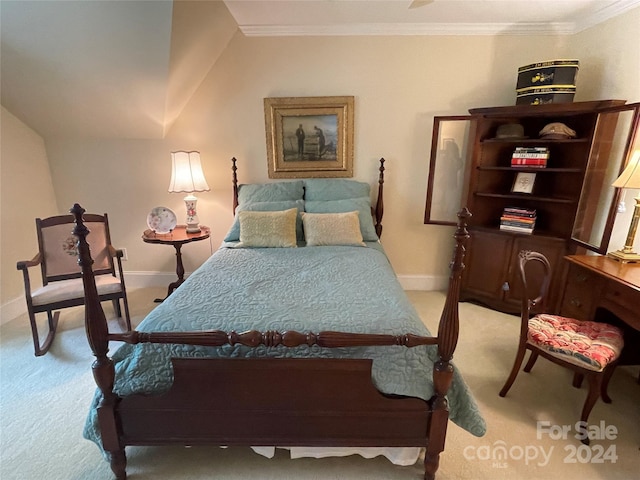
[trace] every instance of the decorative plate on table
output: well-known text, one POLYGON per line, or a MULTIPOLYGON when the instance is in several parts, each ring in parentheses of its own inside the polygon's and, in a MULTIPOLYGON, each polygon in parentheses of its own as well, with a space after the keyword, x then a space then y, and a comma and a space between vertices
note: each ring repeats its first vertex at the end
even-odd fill
POLYGON ((165 234, 171 232, 176 226, 177 222, 177 218, 174 212, 170 209, 165 207, 160 206, 152 209, 147 218, 147 224, 150 229, 159 234, 165 234))

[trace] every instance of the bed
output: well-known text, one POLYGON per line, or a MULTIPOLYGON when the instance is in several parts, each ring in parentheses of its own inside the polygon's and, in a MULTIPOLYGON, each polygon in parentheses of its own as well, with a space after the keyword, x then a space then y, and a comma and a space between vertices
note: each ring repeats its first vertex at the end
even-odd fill
POLYGON ((262 454, 275 447, 298 448, 320 457, 325 452, 354 452, 372 456, 381 452, 391 459, 423 449, 425 479, 435 478, 450 419, 476 436, 484 435, 485 424, 464 381, 451 362, 458 338, 458 295, 466 241, 467 210, 460 211, 447 296, 436 336, 431 336, 405 295, 378 239, 382 232, 384 159, 380 161, 377 202, 372 209, 368 184, 345 179, 312 179, 239 185, 233 158, 234 223, 220 248, 131 332, 110 334, 96 291, 82 208, 78 203, 71 210, 77 220, 75 229, 85 289, 85 323, 88 341, 96 359, 92 367, 97 389, 83 435, 100 446, 117 479, 126 479, 126 445, 191 445, 250 446, 262 454), (109 357, 109 342, 125 343, 109 357))

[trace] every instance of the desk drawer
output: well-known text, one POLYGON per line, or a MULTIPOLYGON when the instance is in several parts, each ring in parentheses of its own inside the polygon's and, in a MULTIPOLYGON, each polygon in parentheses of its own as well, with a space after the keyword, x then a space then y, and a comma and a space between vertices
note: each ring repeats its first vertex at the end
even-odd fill
POLYGON ((640 313, 637 312, 640 305, 640 293, 616 282, 610 281, 606 283, 602 297, 601 306, 609 310, 629 325, 640 331, 640 313))
POLYGON ((590 318, 602 287, 602 277, 583 268, 573 265, 571 265, 569 270, 561 307, 560 315, 585 320, 590 318))

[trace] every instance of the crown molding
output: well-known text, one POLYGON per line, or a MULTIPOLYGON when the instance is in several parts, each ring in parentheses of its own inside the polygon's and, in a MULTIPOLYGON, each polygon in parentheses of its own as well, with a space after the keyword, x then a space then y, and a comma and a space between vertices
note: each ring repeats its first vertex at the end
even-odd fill
POLYGON ((265 37, 280 36, 415 36, 442 35, 570 35, 576 32, 575 24, 571 22, 559 22, 557 23, 519 23, 515 24, 501 23, 450 23, 428 24, 407 23, 395 24, 345 24, 323 25, 242 25, 238 27, 245 36, 261 36, 265 37))
POLYGON ((470 35, 572 35, 592 27, 640 6, 640 0, 619 0, 614 3, 593 11, 586 12, 570 22, 475 23, 365 23, 359 23, 312 25, 239 25, 239 29, 246 36, 261 36, 265 37, 290 36, 389 36, 470 35))
POLYGON ((577 33, 604 22, 619 15, 621 15, 628 11, 640 6, 640 0, 619 0, 618 2, 604 7, 592 13, 583 16, 575 22, 575 28, 573 33, 577 33))

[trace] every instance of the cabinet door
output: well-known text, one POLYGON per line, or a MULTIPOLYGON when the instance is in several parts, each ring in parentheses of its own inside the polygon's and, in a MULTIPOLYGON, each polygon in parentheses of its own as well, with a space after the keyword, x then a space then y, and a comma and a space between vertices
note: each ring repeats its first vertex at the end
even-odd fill
POLYGON ((465 300, 469 298, 478 300, 489 305, 495 305, 501 303, 504 291, 508 289, 507 276, 513 241, 513 235, 480 230, 472 230, 468 246, 468 255, 465 261, 467 267, 464 271, 461 299, 465 300))
MULTIPOLYGON (((505 290, 504 301, 514 308, 520 308, 523 295, 523 284, 520 277, 518 254, 523 250, 535 251, 543 254, 549 260, 553 274, 553 278, 549 289, 548 308, 555 311, 562 294, 560 290, 560 270, 563 265, 562 260, 566 253, 566 242, 560 239, 531 236, 519 236, 514 239, 514 244, 509 264, 509 270, 506 277, 509 288, 505 290)), ((543 277, 542 267, 536 262, 532 262, 531 269, 528 273, 529 298, 534 298, 538 293, 543 277)))
POLYGON ((474 138, 471 131, 475 123, 472 116, 446 116, 434 118, 434 126, 432 140, 424 224, 457 225, 457 212, 466 205, 471 159, 470 138, 474 138))
MULTIPOLYGON (((640 102, 618 107, 612 107, 599 110, 588 163, 571 236, 572 241, 583 247, 601 254, 606 254, 611 236, 621 194, 620 190, 611 186, 622 171, 635 149, 640 149, 640 136, 638 132, 640 120, 640 102)), ((623 246, 613 244, 614 249, 623 246)))

